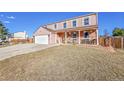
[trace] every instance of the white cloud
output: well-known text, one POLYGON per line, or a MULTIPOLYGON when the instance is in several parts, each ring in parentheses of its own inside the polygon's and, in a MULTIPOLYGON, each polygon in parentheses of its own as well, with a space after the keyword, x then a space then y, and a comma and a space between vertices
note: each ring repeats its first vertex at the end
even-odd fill
POLYGON ((7 24, 11 22, 9 21, 4 21, 4 23, 8 23, 7 24))
POLYGON ((15 19, 15 17, 13 16, 7 16, 8 19, 15 19))
POLYGON ((4 17, 3 13, 2 15, 1 13, 0 17, 4 17))

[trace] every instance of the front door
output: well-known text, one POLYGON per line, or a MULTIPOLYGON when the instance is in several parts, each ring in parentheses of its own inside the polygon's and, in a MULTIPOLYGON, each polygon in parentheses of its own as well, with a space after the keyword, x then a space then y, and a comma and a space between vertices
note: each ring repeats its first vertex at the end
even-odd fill
POLYGON ((72 43, 75 43, 73 44, 77 43, 77 32, 72 32, 72 43))
POLYGON ((89 32, 85 31, 84 34, 84 38, 83 43, 85 44, 89 44, 90 43, 89 38, 89 32))
POLYGON ((89 38, 89 33, 88 32, 84 32, 84 38, 89 38))

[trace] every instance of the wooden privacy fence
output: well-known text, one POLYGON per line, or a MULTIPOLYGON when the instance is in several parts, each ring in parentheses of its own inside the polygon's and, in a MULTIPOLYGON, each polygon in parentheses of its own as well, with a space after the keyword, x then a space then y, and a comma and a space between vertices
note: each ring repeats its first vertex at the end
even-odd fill
POLYGON ((9 41, 13 44, 24 43, 33 43, 33 39, 31 38, 27 38, 29 39, 13 39, 9 41))
POLYGON ((124 49, 124 37, 116 36, 114 37, 99 37, 99 44, 103 46, 107 46, 105 47, 109 46, 112 46, 114 48, 120 48, 124 49))

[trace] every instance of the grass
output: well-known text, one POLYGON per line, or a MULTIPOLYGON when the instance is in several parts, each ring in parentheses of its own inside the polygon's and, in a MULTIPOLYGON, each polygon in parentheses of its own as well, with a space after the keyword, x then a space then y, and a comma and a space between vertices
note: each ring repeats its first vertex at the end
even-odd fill
POLYGON ((0 80, 79 80, 124 80, 124 51, 118 51, 114 53, 108 52, 102 49, 98 48, 93 48, 95 47, 89 48, 73 45, 71 46, 60 46, 47 49, 37 52, 21 55, 17 56, 4 60, 0 62, 0 80))

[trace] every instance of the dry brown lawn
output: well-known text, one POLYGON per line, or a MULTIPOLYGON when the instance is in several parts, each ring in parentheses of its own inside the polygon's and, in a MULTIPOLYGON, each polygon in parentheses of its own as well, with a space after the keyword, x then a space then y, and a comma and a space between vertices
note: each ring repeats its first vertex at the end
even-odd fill
POLYGON ((59 46, 51 48, 46 49, 41 51, 17 56, 4 60, 0 62, 0 80, 58 80, 76 80, 80 81, 81 80, 124 80, 124 51, 118 51, 114 53, 108 52, 103 49, 99 48, 95 48, 93 47, 88 48, 80 46, 69 45, 67 46, 59 46))

